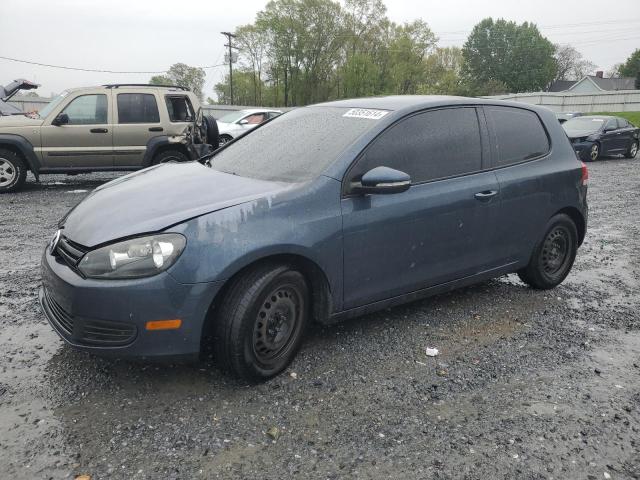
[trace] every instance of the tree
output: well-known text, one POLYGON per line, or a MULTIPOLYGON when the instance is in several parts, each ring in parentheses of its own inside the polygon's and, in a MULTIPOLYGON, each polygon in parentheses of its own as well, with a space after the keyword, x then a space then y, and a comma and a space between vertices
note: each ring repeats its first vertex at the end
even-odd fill
POLYGON ((523 92, 541 90, 553 80, 557 68, 553 55, 555 50, 553 45, 549 40, 542 36, 535 25, 527 22, 520 25, 501 19, 495 21, 491 18, 486 18, 474 27, 462 49, 464 61, 463 74, 468 84, 479 85, 491 81, 502 82, 510 92, 523 92))
POLYGON ((556 44, 554 56, 556 67, 556 72, 554 80, 579 80, 596 68, 596 65, 588 60, 584 59, 581 53, 573 47, 569 45, 556 44))
POLYGON ((640 49, 636 49, 629 57, 620 67, 619 72, 621 77, 635 77, 640 71, 640 49))
POLYGON ((165 75, 154 76, 150 79, 150 83, 156 85, 177 85, 187 87, 202 101, 203 95, 203 89, 206 77, 205 71, 197 67, 191 67, 183 63, 177 63, 172 65, 165 75))

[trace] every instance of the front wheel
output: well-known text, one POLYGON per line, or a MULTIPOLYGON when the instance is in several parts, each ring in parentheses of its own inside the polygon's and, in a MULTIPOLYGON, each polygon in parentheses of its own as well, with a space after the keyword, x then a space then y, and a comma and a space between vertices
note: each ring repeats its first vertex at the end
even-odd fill
POLYGON ((228 143, 234 139, 230 136, 225 134, 219 136, 219 145, 222 146, 228 143))
POLYGON ((223 299, 214 321, 214 357, 223 370, 228 371, 237 377, 250 381, 261 381, 277 375, 290 364, 301 344, 303 335, 309 316, 309 292, 304 276, 289 265, 279 264, 268 264, 252 269, 234 280, 223 299))
POLYGON ((564 214, 558 214, 550 219, 546 227, 544 236, 535 247, 528 265, 518 272, 520 279, 535 289, 551 289, 562 283, 571 270, 576 256, 578 245, 578 238, 576 226, 572 219, 564 214))
POLYGON ((594 143, 589 150, 588 155, 588 160, 593 161, 595 161, 599 159, 600 155, 600 146, 598 143, 594 143))
POLYGON ((25 183, 27 170, 24 160, 17 154, 10 150, 4 149, 0 149, 0 193, 7 193, 19 190, 23 185, 25 183))
POLYGON ((637 141, 633 141, 630 146, 625 155, 628 158, 635 158, 637 153, 638 153, 638 143, 637 141))

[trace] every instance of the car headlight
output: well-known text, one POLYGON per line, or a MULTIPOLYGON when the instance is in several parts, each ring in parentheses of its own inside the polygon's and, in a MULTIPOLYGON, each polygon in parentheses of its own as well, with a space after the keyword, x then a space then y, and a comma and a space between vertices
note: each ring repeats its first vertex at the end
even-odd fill
POLYGON ((186 244, 185 236, 175 233, 167 233, 134 238, 116 243, 88 252, 81 260, 78 265, 79 270, 87 277, 96 278, 124 279, 146 277, 155 275, 167 269, 173 265, 184 249, 186 244))

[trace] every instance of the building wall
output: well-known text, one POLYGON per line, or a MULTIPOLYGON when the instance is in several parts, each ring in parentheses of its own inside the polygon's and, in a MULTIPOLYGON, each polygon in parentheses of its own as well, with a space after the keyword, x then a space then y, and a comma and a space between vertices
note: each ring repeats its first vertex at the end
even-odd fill
POLYGON ((550 92, 515 94, 491 96, 486 98, 500 99, 544 106, 555 112, 581 112, 585 113, 598 112, 611 112, 640 111, 640 90, 627 90, 623 91, 589 93, 563 92, 550 92))
POLYGON ((588 79, 584 78, 573 86, 569 92, 576 93, 598 93, 602 91, 588 79))

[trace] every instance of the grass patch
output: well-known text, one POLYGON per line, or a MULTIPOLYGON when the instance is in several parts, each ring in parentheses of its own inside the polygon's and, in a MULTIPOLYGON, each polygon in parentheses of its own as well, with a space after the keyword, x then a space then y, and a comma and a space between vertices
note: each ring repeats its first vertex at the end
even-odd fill
POLYGON ((588 113, 584 115, 607 115, 618 116, 626 119, 637 127, 640 127, 640 112, 601 112, 597 113, 588 113))

